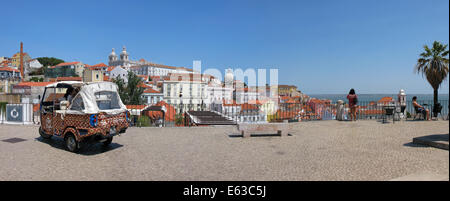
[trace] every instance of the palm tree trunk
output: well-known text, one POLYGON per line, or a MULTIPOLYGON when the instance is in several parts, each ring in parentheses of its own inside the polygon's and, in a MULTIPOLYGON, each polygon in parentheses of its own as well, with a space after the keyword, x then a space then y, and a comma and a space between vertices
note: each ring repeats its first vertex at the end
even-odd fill
POLYGON ((436 87, 434 90, 434 97, 433 95, 434 104, 435 106, 438 102, 438 90, 436 87))
POLYGON ((438 105, 438 88, 434 88, 434 93, 433 97, 434 101, 433 101, 434 103, 432 109, 432 111, 433 117, 437 117, 437 112, 438 112, 436 108, 438 105))

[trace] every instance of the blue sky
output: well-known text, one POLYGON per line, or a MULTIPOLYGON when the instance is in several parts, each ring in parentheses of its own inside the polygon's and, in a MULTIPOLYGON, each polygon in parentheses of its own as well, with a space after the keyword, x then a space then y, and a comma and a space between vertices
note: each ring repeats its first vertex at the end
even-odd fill
MULTIPOLYGON (((0 16, 3 22, 0 34, 0 56, 11 56, 19 50, 20 41, 24 41, 24 49, 33 57, 52 56, 68 61, 81 61, 88 64, 107 63, 107 57, 113 47, 118 53, 124 44, 134 61, 143 58, 150 61, 167 65, 192 67, 192 60, 202 60, 202 68, 216 68, 222 70, 229 68, 279 68, 279 83, 297 85, 299 89, 308 94, 335 93, 347 93, 350 88, 355 88, 358 93, 397 93, 401 87, 409 93, 432 93, 431 87, 421 76, 413 73, 413 68, 425 44, 430 44, 435 40, 449 44, 449 0, 386 0, 361 0, 349 1, 345 0, 291 1, 235 0, 143 1, 117 1, 113 0, 81 1, 2 1, 0 16)), ((442 86, 440 93, 449 93, 448 80, 442 86)))

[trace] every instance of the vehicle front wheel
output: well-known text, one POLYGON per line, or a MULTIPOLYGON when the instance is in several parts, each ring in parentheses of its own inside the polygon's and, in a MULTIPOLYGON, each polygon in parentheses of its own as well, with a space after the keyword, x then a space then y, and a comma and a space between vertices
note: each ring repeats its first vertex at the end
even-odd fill
POLYGON ((46 139, 50 139, 52 136, 53 135, 49 135, 44 132, 40 126, 39 128, 39 133, 42 138, 46 139))
POLYGON ((104 147, 105 146, 108 146, 110 143, 111 145, 111 143, 113 139, 112 135, 111 137, 108 137, 106 141, 103 142, 104 147))
POLYGON ((80 147, 80 145, 78 141, 77 141, 75 137, 72 133, 68 133, 68 135, 67 133, 64 139, 65 139, 66 148, 70 151, 75 153, 79 151, 80 147))

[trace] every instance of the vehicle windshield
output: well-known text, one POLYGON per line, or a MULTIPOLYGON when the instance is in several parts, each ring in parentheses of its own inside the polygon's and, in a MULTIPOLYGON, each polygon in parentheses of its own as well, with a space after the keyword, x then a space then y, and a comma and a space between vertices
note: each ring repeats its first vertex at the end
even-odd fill
POLYGON ((63 98, 66 93, 67 89, 68 88, 62 88, 51 87, 47 88, 43 98, 43 102, 50 102, 57 101, 62 98, 63 98))
POLYGON ((119 104, 119 97, 117 93, 118 92, 106 91, 95 92, 96 101, 98 108, 101 110, 119 109, 121 108, 119 104))

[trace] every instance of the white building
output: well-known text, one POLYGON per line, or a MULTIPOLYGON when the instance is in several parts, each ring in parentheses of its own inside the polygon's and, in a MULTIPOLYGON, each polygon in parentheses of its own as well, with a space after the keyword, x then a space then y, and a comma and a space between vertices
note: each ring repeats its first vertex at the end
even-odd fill
POLYGON ((122 78, 126 84, 128 81, 128 71, 123 68, 119 66, 118 66, 114 68, 109 72, 110 79, 111 78, 117 79, 115 78, 119 77, 122 78))
POLYGON ((164 79, 163 86, 163 96, 164 100, 169 104, 173 105, 177 110, 177 112, 184 112, 190 110, 200 110, 206 108, 205 101, 207 96, 206 91, 206 87, 207 83, 200 74, 188 74, 170 74, 164 79))
POLYGON ((213 110, 218 112, 225 116, 226 117, 233 119, 234 121, 241 122, 267 122, 267 116, 264 111, 263 111, 259 108, 262 107, 258 104, 248 104, 250 103, 239 104, 235 103, 237 102, 227 103, 224 101, 217 110, 213 109, 213 110))
POLYGON ((31 59, 24 63, 25 70, 25 74, 29 74, 29 73, 34 71, 38 69, 43 67, 43 65, 36 59, 31 59))
POLYGON ((248 88, 239 88, 235 89, 233 96, 237 103, 244 104, 242 103, 247 103, 251 101, 259 100, 260 94, 256 89, 248 88))
POLYGON ((168 65, 157 64, 144 61, 146 60, 141 60, 142 64, 129 67, 131 71, 138 75, 157 76, 167 76, 170 74, 189 73, 193 73, 192 69, 182 67, 166 66, 168 65))
POLYGON ((159 91, 155 90, 151 88, 147 88, 143 93, 142 96, 145 101, 145 103, 149 105, 153 105, 163 100, 163 93, 159 91))

